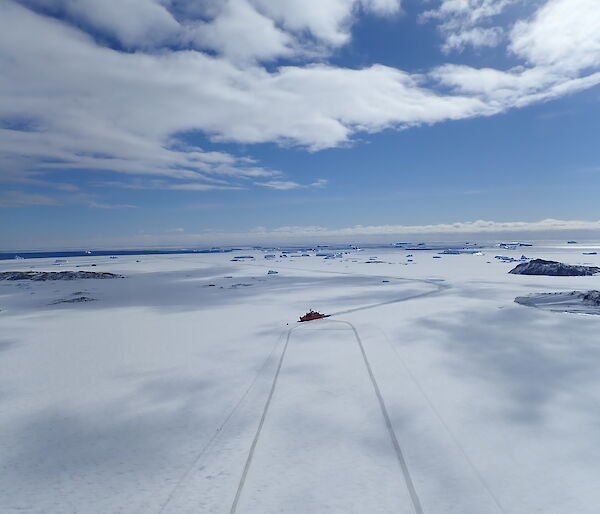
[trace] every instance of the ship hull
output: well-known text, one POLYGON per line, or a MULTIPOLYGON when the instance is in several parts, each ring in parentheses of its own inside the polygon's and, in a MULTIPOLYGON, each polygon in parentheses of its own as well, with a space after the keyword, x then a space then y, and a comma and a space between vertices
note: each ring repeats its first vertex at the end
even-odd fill
POLYGON ((317 315, 319 316, 301 317, 298 321, 298 322, 302 322, 313 321, 313 320, 325 318, 330 317, 330 315, 317 315))

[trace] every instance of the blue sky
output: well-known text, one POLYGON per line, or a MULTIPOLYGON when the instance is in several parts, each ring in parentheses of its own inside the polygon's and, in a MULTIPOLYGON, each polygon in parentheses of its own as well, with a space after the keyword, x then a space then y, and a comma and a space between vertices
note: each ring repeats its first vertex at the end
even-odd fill
POLYGON ((0 245, 6 249, 82 246, 198 245, 226 242, 344 237, 353 240, 379 235, 384 240, 415 234, 450 234, 550 231, 562 239, 564 230, 587 230, 592 238, 600 239, 597 202, 600 185, 600 159, 597 142, 600 126, 600 6, 596 0, 432 0, 427 2, 412 0, 216 0, 197 3, 185 0, 71 1, 65 0, 0 0, 0 60, 5 64, 0 86, 0 245))

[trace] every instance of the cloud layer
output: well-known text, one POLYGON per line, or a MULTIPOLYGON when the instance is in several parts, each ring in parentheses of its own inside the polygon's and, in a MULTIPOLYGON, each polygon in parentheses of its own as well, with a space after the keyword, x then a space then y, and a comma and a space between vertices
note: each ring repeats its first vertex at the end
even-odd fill
POLYGON ((242 155, 210 151, 186 143, 186 134, 198 131, 214 141, 250 144, 270 142, 305 147, 312 151, 348 144, 355 135, 492 114, 589 88, 600 82, 600 4, 595 0, 546 0, 528 17, 505 27, 495 25, 498 16, 518 4, 518 0, 443 0, 420 16, 424 22, 437 23, 445 38, 443 49, 448 53, 471 45, 482 47, 505 43, 507 52, 522 63, 513 69, 480 68, 449 63, 418 75, 376 63, 356 70, 327 63, 329 53, 351 41, 353 24, 361 15, 402 16, 399 0, 215 0, 207 2, 164 0, 127 0, 98 2, 94 0, 0 0, 0 64, 0 166, 5 180, 45 170, 107 170, 142 177, 153 177, 167 189, 204 190, 261 186, 284 190, 303 186, 278 170, 268 169, 242 155))
POLYGON ((253 234, 275 238, 279 235, 283 237, 299 237, 311 240, 323 238, 336 237, 352 238, 356 237, 375 236, 417 235, 444 234, 448 235, 461 234, 485 234, 508 233, 540 233, 562 231, 591 230, 600 230, 600 221, 559 220, 553 219, 547 219, 536 222, 526 222, 522 221, 504 222, 479 220, 472 222, 460 222, 445 224, 415 225, 401 225, 357 226, 334 229, 319 226, 311 227, 281 227, 271 230, 259 228, 254 230, 253 234))
POLYGON ((356 226, 335 229, 319 226, 286 226, 270 229, 262 227, 246 232, 185 231, 181 228, 171 229, 161 234, 137 234, 107 239, 100 238, 81 240, 53 240, 44 241, 39 238, 28 239, 26 234, 19 239, 3 241, 4 248, 32 249, 61 248, 79 248, 83 247, 106 248, 178 247, 202 248, 217 245, 257 245, 340 243, 380 243, 388 244, 397 241, 463 241, 469 239, 479 241, 486 241, 522 239, 555 241, 573 237, 598 240, 600 221, 564 220, 546 219, 541 221, 531 222, 520 221, 504 222, 479 220, 472 222, 460 222, 447 224, 356 226))

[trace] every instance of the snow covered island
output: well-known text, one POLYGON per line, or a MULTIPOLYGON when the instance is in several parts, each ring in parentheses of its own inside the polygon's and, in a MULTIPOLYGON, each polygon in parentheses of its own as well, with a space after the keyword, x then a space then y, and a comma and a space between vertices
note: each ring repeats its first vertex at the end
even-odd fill
POLYGON ((539 308, 545 310, 557 312, 563 312, 600 315, 600 291, 594 290, 585 292, 579 291, 535 294, 524 297, 516 297, 515 302, 522 305, 539 308))

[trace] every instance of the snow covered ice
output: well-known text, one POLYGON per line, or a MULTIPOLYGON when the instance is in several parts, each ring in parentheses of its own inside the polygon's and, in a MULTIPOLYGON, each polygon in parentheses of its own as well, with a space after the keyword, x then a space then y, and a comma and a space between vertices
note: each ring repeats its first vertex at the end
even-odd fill
MULTIPOLYGON (((238 493, 236 512, 241 513, 433 513, 596 514, 600 503, 600 442, 598 404, 600 396, 600 317, 537 310, 513 303, 515 298, 540 293, 599 290, 600 275, 570 277, 509 275, 514 264, 493 259, 495 248, 481 249, 481 254, 446 254, 443 259, 431 259, 438 250, 417 252, 408 263, 406 249, 377 249, 377 264, 352 251, 340 258, 264 259, 264 252, 249 251, 254 258, 232 262, 230 253, 144 256, 70 258, 59 270, 92 270, 125 276, 119 280, 0 281, 0 513, 229 513, 238 493), (356 337, 362 344, 392 428, 392 438, 356 337), (295 320, 311 307, 332 317, 300 324, 295 320), (393 445, 398 442, 405 469, 393 445), (82 297, 95 301, 68 301, 82 297)), ((598 257, 564 246, 527 248, 528 256, 579 265, 599 265, 598 257)), ((0 261, 0 271, 56 271, 53 258, 0 261)))

